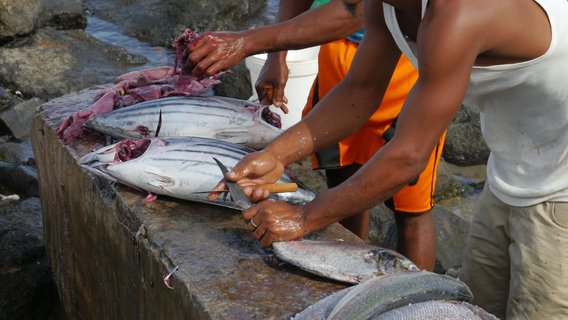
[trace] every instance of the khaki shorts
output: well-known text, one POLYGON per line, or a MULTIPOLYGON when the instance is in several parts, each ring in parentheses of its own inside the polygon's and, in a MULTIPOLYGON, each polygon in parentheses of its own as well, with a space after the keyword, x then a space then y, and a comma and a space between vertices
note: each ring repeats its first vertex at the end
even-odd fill
POLYGON ((514 207, 501 202, 491 193, 486 185, 480 200, 480 207, 472 222, 462 269, 460 279, 469 285, 474 295, 474 303, 503 319, 568 319, 568 202, 547 202, 527 207, 514 207))

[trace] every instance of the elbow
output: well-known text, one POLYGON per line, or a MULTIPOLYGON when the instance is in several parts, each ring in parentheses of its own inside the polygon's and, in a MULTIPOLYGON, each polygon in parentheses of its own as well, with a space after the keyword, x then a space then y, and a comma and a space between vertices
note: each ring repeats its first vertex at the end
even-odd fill
MULTIPOLYGON (((415 148, 411 146, 405 146, 400 148, 396 155, 396 160, 395 161, 399 164, 399 168, 401 168, 400 175, 401 182, 405 185, 415 185, 420 175, 426 167, 430 158, 431 152, 428 152, 423 149, 419 148, 415 148)), ((396 143, 394 140, 390 143, 396 143)))

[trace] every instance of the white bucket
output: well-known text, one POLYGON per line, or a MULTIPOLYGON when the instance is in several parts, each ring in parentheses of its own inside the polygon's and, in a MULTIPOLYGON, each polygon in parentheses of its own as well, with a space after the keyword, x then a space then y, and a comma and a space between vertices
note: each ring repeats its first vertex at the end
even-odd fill
MULTIPOLYGON (((294 50, 288 51, 286 59, 289 70, 289 75, 287 83, 284 90, 284 94, 288 99, 288 105, 289 113, 285 114, 278 108, 271 106, 271 110, 279 114, 282 119, 282 129, 286 129, 292 126, 301 120, 302 111, 306 103, 308 95, 318 70, 317 58, 319 51, 319 46, 298 50, 294 50)), ((255 88, 255 84, 262 68, 267 58, 267 54, 258 54, 246 58, 245 63, 250 72, 253 94, 249 100, 259 100, 255 88)))

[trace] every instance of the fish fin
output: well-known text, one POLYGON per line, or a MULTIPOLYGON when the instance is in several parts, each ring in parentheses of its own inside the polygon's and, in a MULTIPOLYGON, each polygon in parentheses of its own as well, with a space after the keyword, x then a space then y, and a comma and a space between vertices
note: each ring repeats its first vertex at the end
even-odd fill
POLYGON ((148 193, 148 194, 143 201, 143 203, 147 204, 148 203, 154 202, 157 198, 157 195, 156 195, 152 193, 148 193))
POLYGON ((152 186, 163 188, 165 189, 166 186, 171 186, 175 184, 175 179, 171 177, 156 172, 152 172, 147 170, 144 172, 147 174, 151 177, 147 183, 152 186))

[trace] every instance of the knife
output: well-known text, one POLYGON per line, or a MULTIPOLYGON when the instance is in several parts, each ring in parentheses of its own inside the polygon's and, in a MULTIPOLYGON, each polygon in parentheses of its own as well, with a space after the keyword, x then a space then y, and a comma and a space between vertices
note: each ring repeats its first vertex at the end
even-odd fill
MULTIPOLYGON (((296 183, 292 182, 290 183, 281 183, 267 184, 263 184, 261 185, 262 189, 269 191, 271 193, 278 193, 295 192, 298 190, 298 186, 296 183)), ((207 191, 198 191, 192 192, 192 194, 213 193, 211 192, 224 193, 229 193, 229 190, 215 191, 217 190, 209 190, 207 191)))
POLYGON ((239 185, 235 182, 230 181, 225 178, 226 174, 227 174, 228 170, 219 160, 214 157, 213 158, 221 170, 223 178, 228 188, 232 198, 235 205, 243 210, 246 210, 252 206, 252 203, 248 197, 243 191, 239 185))

